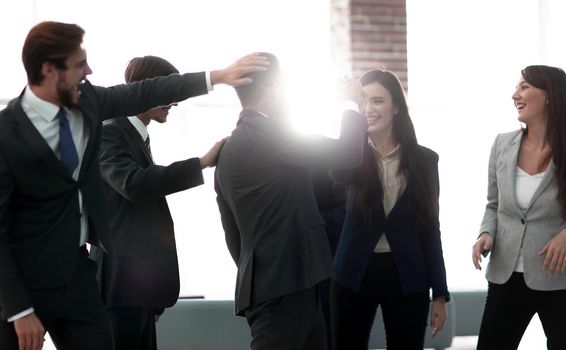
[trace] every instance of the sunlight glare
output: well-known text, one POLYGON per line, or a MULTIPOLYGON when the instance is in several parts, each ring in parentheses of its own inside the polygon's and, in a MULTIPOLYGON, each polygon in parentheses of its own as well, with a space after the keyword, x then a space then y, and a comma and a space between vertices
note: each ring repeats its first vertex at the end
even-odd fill
POLYGON ((323 67, 305 74, 299 74, 289 75, 287 85, 287 91, 289 99, 289 108, 292 126, 301 133, 310 134, 317 134, 329 137, 336 138, 339 136, 341 113, 342 112, 339 97, 337 94, 337 83, 342 77, 337 73, 338 69, 332 69, 329 64, 323 67))

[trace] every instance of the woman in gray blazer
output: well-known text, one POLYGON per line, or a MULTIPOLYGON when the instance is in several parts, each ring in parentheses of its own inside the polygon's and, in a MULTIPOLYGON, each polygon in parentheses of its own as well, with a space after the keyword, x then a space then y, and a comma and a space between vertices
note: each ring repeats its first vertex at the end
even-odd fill
POLYGON ((518 119, 526 126, 518 131, 498 135, 492 147, 489 165, 488 200, 478 240, 473 247, 473 262, 476 268, 480 269, 481 256, 492 252, 486 275, 489 284, 486 303, 480 330, 477 349, 516 349, 526 328, 534 314, 538 314, 547 337, 548 349, 566 349, 566 333, 564 329, 566 310, 566 200, 566 74, 562 69, 545 66, 528 66, 522 72, 522 76, 512 97, 518 112, 518 119))

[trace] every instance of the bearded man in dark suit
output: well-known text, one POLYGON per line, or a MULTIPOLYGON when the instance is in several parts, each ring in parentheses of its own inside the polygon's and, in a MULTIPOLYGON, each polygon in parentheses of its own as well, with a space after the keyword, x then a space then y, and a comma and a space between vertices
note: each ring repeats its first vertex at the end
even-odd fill
POLYGON ((265 60, 254 54, 240 59, 224 70, 168 76, 109 88, 94 86, 85 79, 91 72, 82 43, 84 30, 77 25, 57 22, 42 22, 31 29, 24 43, 22 57, 29 83, 20 96, 10 102, 0 113, 0 344, 1 350, 24 349, 37 350, 41 348, 46 330, 59 349, 113 349, 112 336, 106 312, 100 297, 96 278, 97 264, 88 257, 86 242, 103 247, 102 239, 108 230, 99 166, 99 154, 102 120, 144 112, 154 107, 166 105, 209 92, 208 85, 222 83, 233 85, 249 83, 250 79, 241 77, 253 71, 264 69, 265 60))

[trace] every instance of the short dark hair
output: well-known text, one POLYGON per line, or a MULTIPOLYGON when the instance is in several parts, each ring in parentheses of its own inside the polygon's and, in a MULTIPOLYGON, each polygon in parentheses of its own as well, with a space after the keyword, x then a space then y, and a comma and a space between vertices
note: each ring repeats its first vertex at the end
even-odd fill
POLYGON ((164 59, 156 56, 152 56, 137 57, 133 58, 129 63, 125 71, 125 81, 128 83, 139 81, 144 79, 157 77, 160 76, 165 76, 180 72, 171 63, 164 59))
POLYGON ((242 105, 262 97, 265 92, 265 89, 279 80, 280 72, 279 62, 276 56, 267 52, 260 52, 259 55, 266 57, 269 62, 269 64, 266 71, 253 72, 246 75, 246 77, 252 78, 253 82, 249 84, 242 85, 235 88, 237 94, 242 105))
POLYGON ((79 49, 83 41, 84 30, 76 24, 70 24, 50 21, 46 21, 38 24, 31 29, 25 40, 22 51, 22 60, 26 71, 29 84, 37 85, 41 83, 45 78, 42 73, 42 67, 45 62, 51 63, 60 69, 66 69, 65 60, 72 54, 79 49))

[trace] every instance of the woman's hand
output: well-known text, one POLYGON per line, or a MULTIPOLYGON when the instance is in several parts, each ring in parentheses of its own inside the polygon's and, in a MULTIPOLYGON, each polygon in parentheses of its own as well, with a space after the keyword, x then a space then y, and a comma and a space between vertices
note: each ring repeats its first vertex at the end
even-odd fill
POLYGON ((545 257, 543 265, 545 270, 547 270, 551 277, 562 271, 566 268, 566 229, 563 229, 550 240, 543 248, 538 254, 540 255, 544 255, 545 257))
POLYGON ((432 329, 432 337, 435 337, 443 328, 445 324, 447 319, 447 315, 445 302, 445 297, 441 296, 434 299, 431 304, 431 308, 430 317, 431 317, 430 322, 432 329))
POLYGON ((486 252, 490 251, 493 245, 493 238, 489 232, 483 232, 479 237, 473 247, 472 257, 473 263, 476 269, 481 270, 481 266, 480 264, 482 260, 482 255, 486 252))

